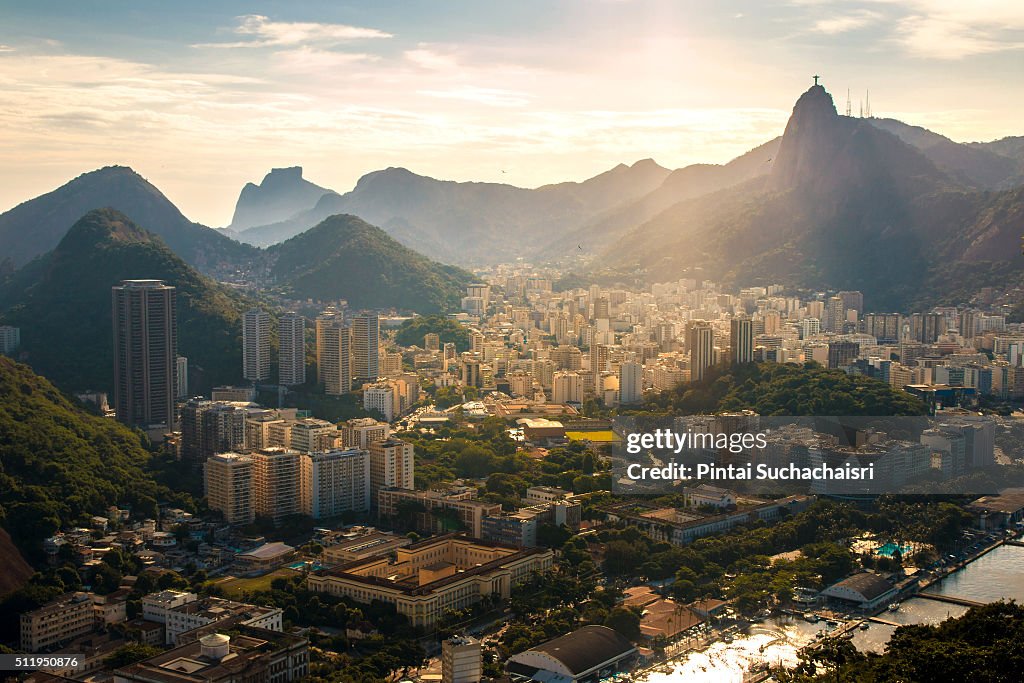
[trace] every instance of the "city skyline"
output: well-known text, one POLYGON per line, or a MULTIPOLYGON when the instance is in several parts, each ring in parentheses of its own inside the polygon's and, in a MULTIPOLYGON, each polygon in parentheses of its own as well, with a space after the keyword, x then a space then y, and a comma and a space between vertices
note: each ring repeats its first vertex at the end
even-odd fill
POLYGON ((750 3, 572 2, 499 8, 462 4, 441 16, 427 3, 384 3, 369 7, 220 3, 214 9, 189 3, 161 10, 111 2, 100 13, 42 3, 11 12, 0 40, 0 90, 11 109, 0 113, 12 139, 0 152, 5 162, 0 204, 3 210, 96 167, 128 163, 165 190, 192 220, 225 226, 242 184, 257 181, 272 167, 304 165, 308 179, 344 193, 369 171, 395 165, 443 179, 505 182, 524 187, 591 177, 615 165, 649 157, 672 169, 696 162, 722 163, 781 133, 793 99, 818 73, 842 109, 849 88, 855 116, 870 89, 873 113, 927 127, 958 141, 987 140, 1017 133, 1020 40, 1024 11, 1010 1, 958 4, 942 1, 840 3, 796 1, 751 7, 750 3))

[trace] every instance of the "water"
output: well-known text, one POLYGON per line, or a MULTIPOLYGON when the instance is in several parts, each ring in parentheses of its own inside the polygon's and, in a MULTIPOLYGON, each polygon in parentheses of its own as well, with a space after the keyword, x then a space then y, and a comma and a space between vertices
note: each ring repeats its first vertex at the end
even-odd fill
POLYGON ((880 618, 903 625, 924 624, 936 624, 948 618, 959 617, 967 611, 969 607, 916 597, 902 602, 897 611, 886 611, 879 615, 880 618))
POLYGON ((911 546, 907 545, 900 546, 894 542, 889 542, 878 548, 876 552, 877 555, 887 557, 892 557, 898 549, 902 557, 905 556, 912 550, 911 546))
MULTIPOLYGON (((651 672, 639 681, 644 683, 742 683, 744 672, 752 665, 765 661, 774 666, 792 666, 797 663, 799 650, 813 641, 816 633, 825 629, 824 623, 811 624, 800 619, 782 617, 751 628, 748 635, 740 635, 730 644, 718 641, 702 652, 694 652, 671 664, 671 672, 651 672)), ((990 602, 1005 598, 1024 602, 1024 547, 1003 545, 988 553, 924 592, 959 597, 980 602, 990 602)), ((913 596, 902 602, 898 610, 881 612, 879 618, 902 625, 917 624, 936 624, 948 618, 961 616, 968 607, 913 596)), ((897 627, 888 624, 870 623, 868 629, 856 629, 851 642, 862 652, 882 652, 897 627)))
POLYGON ((854 646, 861 652, 867 652, 882 653, 897 627, 885 624, 871 623, 866 630, 857 629, 851 641, 854 646))
POLYGON ((652 672, 642 679, 642 683, 678 683, 682 681, 698 683, 741 683, 744 675, 751 665, 764 662, 774 666, 794 666, 798 660, 797 654, 800 649, 814 640, 815 634, 826 628, 824 623, 813 624, 797 619, 782 617, 751 627, 748 635, 741 635, 731 644, 720 642, 714 643, 702 652, 691 653, 681 660, 672 663, 671 672, 652 672))
POLYGON ((924 592, 962 598, 984 603, 1008 598, 1024 603, 1024 547, 1002 545, 925 590, 924 592))

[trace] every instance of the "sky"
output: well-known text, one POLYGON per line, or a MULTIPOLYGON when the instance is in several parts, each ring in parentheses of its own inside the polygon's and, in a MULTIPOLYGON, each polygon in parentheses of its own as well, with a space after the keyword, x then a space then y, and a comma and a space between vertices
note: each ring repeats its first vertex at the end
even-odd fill
POLYGON ((129 165, 161 189, 191 219, 214 227, 228 224, 242 185, 259 181, 272 167, 303 166, 305 178, 342 193, 366 173, 393 165, 442 179, 505 182, 525 187, 590 177, 619 164, 650 157, 672 169, 695 163, 723 163, 780 134, 795 101, 818 73, 842 114, 849 90, 854 116, 869 91, 872 114, 927 127, 961 142, 1024 134, 1024 3, 1019 0, 518 0, 511 2, 389 0, 290 2, 107 0, 101 3, 2 0, 0 9, 0 211, 53 189, 81 173, 111 164, 129 165))

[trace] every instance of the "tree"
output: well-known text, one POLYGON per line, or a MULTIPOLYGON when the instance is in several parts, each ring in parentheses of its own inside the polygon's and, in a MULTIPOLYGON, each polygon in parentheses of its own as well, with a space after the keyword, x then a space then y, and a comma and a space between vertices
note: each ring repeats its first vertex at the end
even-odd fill
POLYGON ((629 640, 634 642, 640 639, 640 616, 634 611, 625 607, 617 606, 610 611, 605 621, 604 625, 616 631, 629 640))
POLYGON ((113 654, 104 659, 104 664, 111 669, 123 667, 155 656, 164 651, 154 646, 142 643, 129 643, 117 649, 113 654))

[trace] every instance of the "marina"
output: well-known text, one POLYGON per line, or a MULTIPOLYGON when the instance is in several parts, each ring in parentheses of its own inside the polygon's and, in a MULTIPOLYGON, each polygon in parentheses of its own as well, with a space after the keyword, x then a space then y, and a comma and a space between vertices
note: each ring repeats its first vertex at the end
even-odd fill
POLYGON ((934 624, 963 615, 971 606, 1006 599, 1024 601, 1024 545, 1017 543, 1001 543, 964 562, 948 575, 935 581, 919 593, 890 604, 875 616, 847 621, 823 617, 813 612, 791 612, 753 624, 744 632, 733 631, 729 635, 698 649, 686 652, 637 676, 638 683, 748 683, 761 677, 758 673, 769 667, 788 667, 797 664, 799 650, 823 635, 832 633, 846 637, 862 652, 881 653, 897 628, 905 625, 934 624))

